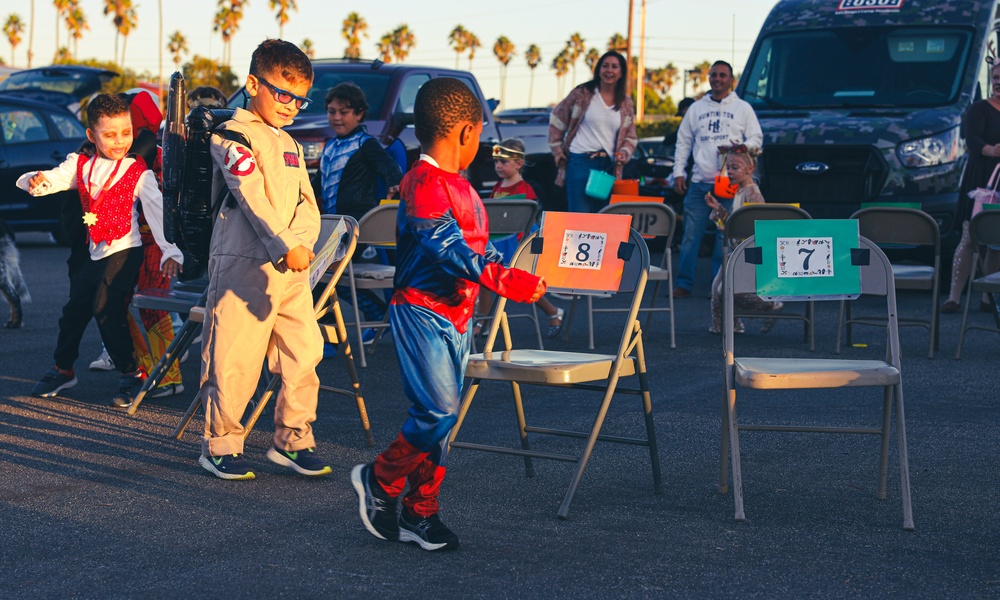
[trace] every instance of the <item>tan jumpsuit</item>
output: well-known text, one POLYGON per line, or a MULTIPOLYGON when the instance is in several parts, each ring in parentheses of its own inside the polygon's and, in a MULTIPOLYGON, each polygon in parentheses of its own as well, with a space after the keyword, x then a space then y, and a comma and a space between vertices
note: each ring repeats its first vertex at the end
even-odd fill
POLYGON ((316 446, 311 425, 315 419, 319 384, 316 367, 322 357, 322 337, 314 316, 307 271, 296 273, 287 269, 283 258, 290 249, 300 245, 312 250, 319 234, 320 216, 300 148, 288 133, 271 128, 249 112, 238 108, 234 117, 219 128, 243 134, 250 147, 232 139, 236 135, 214 134, 211 149, 214 166, 213 198, 218 198, 224 184, 233 195, 224 200, 213 228, 209 266, 209 283, 203 339, 201 391, 206 417, 202 453, 218 456, 243 452, 244 430, 240 421, 255 391, 265 356, 274 375, 282 378, 275 409, 274 446, 290 452, 316 446))

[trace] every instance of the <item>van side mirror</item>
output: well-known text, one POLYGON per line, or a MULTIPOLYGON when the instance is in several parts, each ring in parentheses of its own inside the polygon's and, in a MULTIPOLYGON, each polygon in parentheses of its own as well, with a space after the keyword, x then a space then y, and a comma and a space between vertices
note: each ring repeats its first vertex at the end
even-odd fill
POLYGON ((407 112, 403 110, 397 110, 392 117, 397 130, 400 130, 414 123, 414 112, 407 112))
POLYGON ((488 98, 487 103, 488 110, 491 114, 498 107, 500 103, 498 99, 494 98, 488 98))

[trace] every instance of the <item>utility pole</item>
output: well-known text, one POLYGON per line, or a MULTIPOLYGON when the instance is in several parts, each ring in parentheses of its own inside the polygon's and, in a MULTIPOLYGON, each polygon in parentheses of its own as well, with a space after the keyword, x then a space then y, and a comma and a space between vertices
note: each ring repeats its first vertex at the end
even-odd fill
POLYGON ((646 13, 646 0, 641 0, 640 8, 639 31, 639 41, 638 60, 636 77, 637 81, 636 88, 636 123, 641 123, 644 117, 644 100, 645 96, 644 92, 645 88, 644 81, 645 77, 644 56, 645 29, 646 13))
POLYGON ((629 0, 629 13, 627 31, 626 63, 626 68, 631 69, 631 55, 633 24, 634 0, 629 0))

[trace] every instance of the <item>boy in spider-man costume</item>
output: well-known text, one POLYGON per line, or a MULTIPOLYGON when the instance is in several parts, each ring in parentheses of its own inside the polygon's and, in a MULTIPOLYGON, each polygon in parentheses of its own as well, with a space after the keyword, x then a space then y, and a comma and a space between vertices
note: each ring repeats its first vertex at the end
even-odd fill
POLYGON ((503 268, 500 256, 488 241, 488 224, 484 206, 472 186, 458 174, 474 160, 482 130, 482 107, 476 96, 458 79, 438 78, 425 83, 417 94, 414 111, 415 131, 424 153, 402 181, 397 230, 397 264, 394 295, 388 312, 406 393, 413 404, 397 438, 371 464, 355 466, 350 476, 359 497, 361 518, 367 530, 380 539, 414 542, 427 551, 457 548, 459 540, 438 517, 438 495, 445 473, 448 434, 456 421, 472 333, 469 324, 480 286, 518 302, 535 302, 547 289, 543 280, 522 270, 503 268), (402 508, 397 517, 398 498, 402 495, 402 508))

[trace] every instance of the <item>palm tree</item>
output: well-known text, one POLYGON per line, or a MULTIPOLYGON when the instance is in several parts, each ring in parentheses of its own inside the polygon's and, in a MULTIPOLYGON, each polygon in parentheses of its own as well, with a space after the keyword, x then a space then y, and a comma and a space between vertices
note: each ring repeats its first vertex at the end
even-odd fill
POLYGON ((692 89, 694 94, 697 94, 699 87, 708 81, 709 72, 711 68, 711 64, 707 60, 694 66, 691 72, 692 89))
POLYGON ((16 47, 21 41, 21 35, 24 30, 24 24, 20 17, 16 14, 10 14, 2 30, 6 36, 11 46, 11 67, 15 67, 15 62, 14 58, 16 47))
POLYGON ((78 55, 78 41, 82 38, 83 32, 90 29, 86 16, 79 5, 79 0, 71 0, 70 9, 66 17, 66 23, 69 34, 73 41, 73 50, 72 55, 75 60, 78 55))
POLYGON ((564 96, 564 78, 569 70, 569 63, 568 52, 565 47, 553 60, 551 66, 556 71, 557 87, 557 96, 561 98, 564 96))
POLYGON ((567 41, 568 57, 573 70, 572 84, 575 88, 576 70, 576 65, 579 58, 583 55, 585 46, 585 41, 579 32, 573 33, 567 41))
POLYGON ((61 48, 59 41, 60 25, 60 19, 64 19, 68 14, 70 10, 71 0, 53 0, 56 11, 56 45, 57 49, 61 48))
POLYGON ((358 59, 361 57, 361 37, 368 38, 368 22, 356 12, 351 12, 343 22, 342 36, 348 43, 344 56, 345 58, 358 59))
POLYGON ((663 95, 665 96, 669 94, 673 86, 677 81, 679 72, 676 66, 671 62, 666 65, 666 66, 659 70, 660 72, 659 78, 662 82, 664 88, 663 95))
POLYGON ((123 14, 122 24, 117 28, 122 37, 122 42, 121 65, 124 68, 127 39, 130 34, 137 26, 137 14, 136 9, 132 6, 129 0, 124 0, 129 3, 123 14))
POLYGON ((182 54, 190 53, 187 41, 183 34, 178 30, 171 35, 167 47, 168 51, 173 55, 173 61, 175 64, 176 68, 179 68, 182 60, 182 54))
POLYGON ((283 39, 283 29, 289 20, 289 10, 296 11, 297 13, 297 7, 296 0, 269 0, 269 6, 271 10, 277 9, 276 18, 279 24, 279 39, 283 39))
POLYGON ((229 23, 231 10, 229 7, 222 5, 220 0, 220 5, 213 19, 213 31, 220 33, 223 42, 221 63, 228 65, 226 58, 227 48, 232 35, 229 23))
POLYGON ((393 43, 392 32, 386 32, 376 44, 377 51, 379 55, 379 59, 384 63, 390 63, 392 59, 393 47, 393 43))
POLYGON ((113 62, 118 63, 118 55, 119 57, 118 46, 119 38, 121 34, 122 24, 124 21, 124 13, 126 6, 130 6, 130 0, 104 0, 105 5, 104 10, 104 15, 112 15, 112 21, 116 29, 114 55, 113 62))
POLYGON ((530 44, 525 54, 525 58, 530 70, 531 75, 529 86, 528 107, 532 106, 533 83, 534 81, 535 69, 542 60, 540 49, 536 44, 530 44))
POLYGON ((467 32, 466 46, 469 52, 469 71, 472 71, 472 63, 477 49, 481 47, 481 43, 478 37, 471 32, 467 32))
POLYGON ((515 45, 505 36, 500 36, 496 41, 493 47, 493 51, 500 64, 501 93, 500 96, 500 105, 506 107, 505 100, 505 89, 507 70, 508 65, 515 54, 515 45))
POLYGON ((593 72, 600 57, 600 52, 595 48, 590 48, 584 57, 584 61, 588 68, 591 73, 593 72))
POLYGON ((417 41, 414 34, 407 24, 402 24, 390 33, 391 39, 391 51, 396 62, 403 62, 415 46, 417 41))
POLYGON ((229 66, 231 62, 232 39, 238 30, 244 15, 244 10, 247 4, 247 0, 218 0, 218 9, 213 22, 213 31, 219 32, 223 39, 223 64, 229 66))
POLYGON ((449 45, 452 47, 456 54, 455 61, 455 69, 458 69, 460 56, 463 55, 468 48, 468 40, 469 32, 459 23, 450 33, 448 39, 449 45))
POLYGON ((620 33, 614 33, 609 39, 607 49, 610 51, 623 52, 627 50, 628 42, 620 33))
POLYGON ((300 48, 306 56, 310 59, 314 59, 316 54, 314 44, 310 38, 305 38, 301 44, 300 48))

